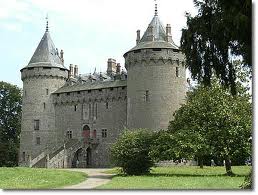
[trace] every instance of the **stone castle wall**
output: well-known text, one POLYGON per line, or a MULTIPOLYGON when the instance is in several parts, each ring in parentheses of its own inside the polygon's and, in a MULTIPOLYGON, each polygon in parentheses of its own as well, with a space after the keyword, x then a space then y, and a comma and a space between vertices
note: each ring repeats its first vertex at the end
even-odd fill
POLYGON ((179 108, 181 103, 183 103, 186 92, 186 79, 184 61, 184 56, 178 50, 168 49, 142 49, 129 52, 125 56, 125 64, 128 72, 127 87, 128 104, 127 105, 127 116, 128 128, 146 128, 154 130, 166 129, 169 123, 173 118, 173 113, 179 108), (175 74, 178 70, 178 76, 175 74))
POLYGON ((100 89, 76 92, 72 92, 59 94, 53 94, 55 109, 55 121, 57 132, 57 142, 61 145, 64 143, 67 132, 72 130, 72 138, 74 139, 83 140, 82 132, 85 125, 89 126, 91 132, 90 136, 93 137, 93 131, 96 130, 96 136, 95 143, 91 147, 91 167, 103 167, 110 166, 109 159, 109 153, 108 149, 110 144, 114 143, 118 136, 124 129, 126 126, 127 101, 126 92, 126 87, 114 87, 116 88, 100 89), (107 129, 107 137, 102 137, 102 129, 107 129))
POLYGON ((51 93, 52 93, 65 84, 68 73, 65 69, 61 70, 58 68, 50 68, 36 67, 34 68, 26 68, 21 70, 23 83, 23 88, 22 117, 20 149, 20 157, 19 161, 23 164, 32 159, 44 151, 55 146, 55 130, 56 132, 55 123, 55 113, 51 93), (39 129, 37 130, 34 129, 35 121, 33 120, 39 120, 39 129), (37 139, 41 139, 38 141, 41 143, 37 143, 37 139))

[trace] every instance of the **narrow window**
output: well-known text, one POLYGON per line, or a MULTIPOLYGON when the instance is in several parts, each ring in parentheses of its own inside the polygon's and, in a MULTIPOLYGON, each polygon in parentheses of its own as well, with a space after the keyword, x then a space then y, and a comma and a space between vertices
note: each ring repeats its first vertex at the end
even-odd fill
POLYGON ((107 136, 107 129, 102 129, 102 138, 106 138, 107 136))
POLYGON ((88 90, 88 93, 91 93, 91 90, 88 90))
POLYGON ((109 107, 108 102, 106 102, 106 109, 110 108, 109 107))
POLYGON ((68 139, 72 139, 72 131, 67 131, 67 137, 68 139))
POLYGON ((34 130, 39 130, 40 121, 38 120, 34 120, 34 130))
POLYGON ((70 92, 65 93, 67 94, 68 97, 70 94, 70 92))
POLYGON ((77 111, 77 105, 74 105, 74 111, 77 111))
POLYGON ((97 103, 95 103, 95 119, 97 119, 97 112, 98 114, 97 109, 97 103))
POLYGON ((40 145, 40 137, 36 137, 36 145, 40 145))
POLYGON ((146 90, 145 93, 145 101, 148 102, 149 102, 149 90, 146 90))
POLYGON ((44 101, 43 106, 44 111, 46 107, 46 103, 44 101))
POLYGON ((92 117, 92 106, 90 102, 89 104, 89 118, 91 121, 92 117))
POLYGON ((25 152, 23 152, 22 155, 22 161, 25 161, 25 152))
POLYGON ((179 67, 176 67, 176 77, 179 77, 179 67))
POLYGON ((92 134, 92 137, 95 138, 96 138, 97 134, 97 131, 95 129, 92 134))
POLYGON ((46 95, 50 94, 49 93, 49 89, 46 89, 46 95))

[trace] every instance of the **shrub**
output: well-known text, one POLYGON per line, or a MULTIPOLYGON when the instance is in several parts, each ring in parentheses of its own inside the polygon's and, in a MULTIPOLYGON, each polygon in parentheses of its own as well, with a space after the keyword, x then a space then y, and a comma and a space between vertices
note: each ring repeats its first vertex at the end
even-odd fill
POLYGON ((150 151, 150 147, 152 143, 153 138, 153 134, 150 130, 142 129, 135 129, 133 130, 126 130, 119 138, 116 143, 113 144, 111 148, 111 158, 114 164, 122 168, 123 172, 129 175, 139 175, 147 173, 151 172, 150 171, 150 169, 154 164, 153 160, 151 159, 149 155, 150 151))

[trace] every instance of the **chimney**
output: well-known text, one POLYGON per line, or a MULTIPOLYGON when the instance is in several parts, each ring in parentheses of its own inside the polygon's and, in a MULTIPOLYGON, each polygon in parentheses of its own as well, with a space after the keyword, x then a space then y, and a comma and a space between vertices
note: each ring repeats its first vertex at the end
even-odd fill
POLYGON ((74 76, 74 69, 73 64, 70 64, 69 69, 70 69, 69 72, 69 76, 68 77, 70 78, 74 76))
POLYGON ((137 36, 136 43, 137 45, 140 41, 140 30, 137 30, 137 36))
POLYGON ((107 64, 107 73, 109 76, 115 73, 116 71, 116 60, 111 58, 109 58, 107 64))
POLYGON ((117 63, 116 70, 116 74, 120 74, 121 72, 121 67, 120 63, 117 63))
POLYGON ((78 65, 75 65, 74 70, 74 77, 77 77, 78 75, 78 65))
POLYGON ((64 53, 62 49, 60 52, 60 57, 62 64, 63 66, 64 64, 64 53))
POLYGON ((154 41, 154 27, 153 26, 149 26, 148 29, 148 35, 147 36, 149 41, 154 41))
POLYGON ((166 41, 168 42, 172 42, 171 28, 170 24, 167 24, 166 29, 166 41))

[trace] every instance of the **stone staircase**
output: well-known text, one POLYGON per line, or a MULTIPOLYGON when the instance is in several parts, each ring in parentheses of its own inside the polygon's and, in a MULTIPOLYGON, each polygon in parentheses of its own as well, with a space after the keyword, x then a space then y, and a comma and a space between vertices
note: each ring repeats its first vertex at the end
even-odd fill
POLYGON ((42 168, 42 167, 49 168, 65 168, 69 167, 69 156, 71 159, 71 157, 78 149, 82 147, 82 143, 77 139, 70 139, 63 145, 56 149, 55 149, 51 152, 45 153, 47 152, 43 152, 31 160, 30 159, 29 167, 33 167, 42 168))

